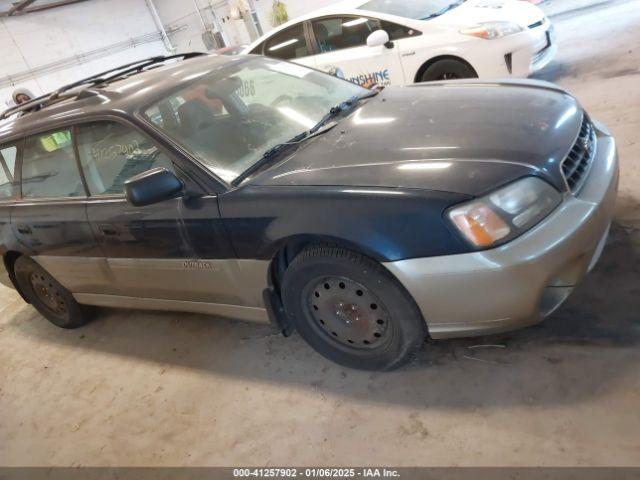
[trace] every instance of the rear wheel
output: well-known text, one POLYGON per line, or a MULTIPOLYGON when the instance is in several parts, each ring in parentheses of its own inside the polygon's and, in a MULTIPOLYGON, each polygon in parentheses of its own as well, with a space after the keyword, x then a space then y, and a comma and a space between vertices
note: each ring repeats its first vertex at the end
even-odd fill
POLYGON ((354 368, 370 370, 391 370, 407 362, 423 343, 426 335, 426 329, 422 317, 413 300, 398 283, 381 265, 359 254, 336 247, 317 247, 307 249, 297 256, 285 272, 282 287, 283 302, 287 314, 298 332, 316 351, 339 364, 354 368))
POLYGON ((55 325, 62 328, 70 329, 77 328, 85 324, 88 320, 87 312, 73 297, 71 293, 52 277, 48 272, 32 259, 27 257, 21 257, 16 260, 14 267, 15 278, 21 291, 38 312, 55 325))
POLYGON ((477 74, 472 67, 463 61, 452 59, 443 59, 435 62, 424 71, 421 78, 421 82, 471 78, 477 78, 477 74))

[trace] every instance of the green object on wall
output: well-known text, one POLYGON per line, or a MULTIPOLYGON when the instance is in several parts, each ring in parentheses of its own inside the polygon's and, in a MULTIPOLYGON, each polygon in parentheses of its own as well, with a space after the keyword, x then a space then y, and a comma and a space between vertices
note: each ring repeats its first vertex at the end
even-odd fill
POLYGON ((279 0, 274 0, 272 8, 272 16, 273 26, 278 26, 288 21, 289 19, 288 13, 285 4, 279 0))

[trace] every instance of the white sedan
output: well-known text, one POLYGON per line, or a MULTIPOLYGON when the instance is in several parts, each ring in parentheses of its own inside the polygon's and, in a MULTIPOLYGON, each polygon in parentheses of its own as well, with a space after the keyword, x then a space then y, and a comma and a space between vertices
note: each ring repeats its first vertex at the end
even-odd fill
POLYGON ((551 22, 537 6, 518 0, 347 0, 313 12, 289 22, 266 34, 244 50, 244 54, 259 54, 292 61, 336 74, 359 84, 402 85, 425 81, 464 78, 524 77, 544 67, 554 57, 557 47, 551 22))

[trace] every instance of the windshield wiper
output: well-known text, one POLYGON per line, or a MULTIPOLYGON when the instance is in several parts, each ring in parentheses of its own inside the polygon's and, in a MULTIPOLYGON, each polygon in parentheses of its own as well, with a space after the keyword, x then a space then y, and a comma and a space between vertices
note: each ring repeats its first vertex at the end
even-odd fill
POLYGON ((299 134, 287 141, 276 145, 265 151, 260 159, 236 178, 232 183, 233 186, 238 186, 243 181, 290 146, 299 144, 304 141, 330 130, 336 124, 327 125, 331 120, 339 115, 346 110, 363 100, 378 95, 382 89, 377 89, 363 95, 356 95, 341 103, 331 108, 327 114, 315 125, 310 129, 299 134))
POLYGON ((465 1, 467 0, 460 0, 458 1, 453 3, 434 13, 429 15, 428 16, 421 19, 422 20, 428 20, 439 16, 456 7, 460 5, 465 1))
POLYGON ((319 135, 332 129, 335 124, 331 125, 327 125, 326 128, 318 129, 314 132, 310 134, 310 130, 302 132, 291 139, 285 142, 278 144, 264 152, 261 158, 231 182, 233 186, 237 186, 243 181, 275 158, 279 156, 279 154, 291 146, 299 144, 305 140, 319 135))

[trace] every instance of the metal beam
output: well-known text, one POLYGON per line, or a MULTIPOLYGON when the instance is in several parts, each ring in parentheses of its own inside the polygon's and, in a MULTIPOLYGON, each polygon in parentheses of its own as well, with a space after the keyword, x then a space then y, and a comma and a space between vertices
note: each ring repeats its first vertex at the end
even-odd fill
POLYGON ((42 5, 37 5, 33 7, 25 9, 21 13, 23 14, 37 12, 64 6, 82 2, 87 0, 59 0, 61 1, 47 3, 42 5))
POLYGON ((25 15, 23 14, 38 12, 50 9, 65 6, 85 1, 87 0, 61 0, 27 8, 26 7, 38 0, 22 0, 21 2, 15 5, 9 10, 4 12, 0 12, 0 17, 4 17, 18 15, 25 15))
POLYGON ((22 0, 12 6, 6 13, 6 16, 11 16, 19 12, 36 1, 37 0, 22 0))

